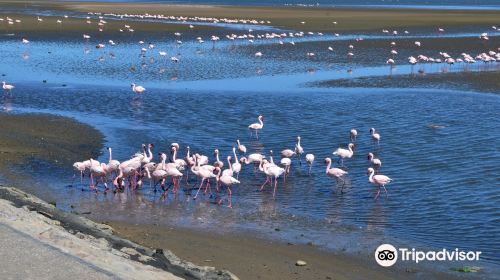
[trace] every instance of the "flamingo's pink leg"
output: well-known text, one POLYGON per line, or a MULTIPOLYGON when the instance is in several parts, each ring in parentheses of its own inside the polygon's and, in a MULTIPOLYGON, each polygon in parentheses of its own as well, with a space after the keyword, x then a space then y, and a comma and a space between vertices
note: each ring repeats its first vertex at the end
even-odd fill
POLYGON ((199 187, 197 192, 193 198, 194 199, 196 199, 201 188, 202 188, 204 181, 204 179, 202 179, 202 180, 199 187))
POLYGON ((260 191, 262 191, 264 187, 269 181, 269 176, 266 176, 266 180, 262 186, 261 185, 260 191))
POLYGON ((228 185, 227 190, 228 188, 229 198, 229 205, 226 207, 232 208, 232 192, 230 187, 228 185))
POLYGON ((275 198, 276 191, 277 187, 277 178, 275 178, 275 183, 273 193, 273 198, 275 198))
POLYGON ((380 187, 376 195, 373 200, 376 201, 380 193, 380 187))

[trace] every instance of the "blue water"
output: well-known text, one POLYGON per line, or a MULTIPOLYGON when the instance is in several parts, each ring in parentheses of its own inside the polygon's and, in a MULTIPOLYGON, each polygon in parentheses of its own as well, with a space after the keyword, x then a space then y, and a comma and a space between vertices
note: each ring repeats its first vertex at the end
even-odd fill
MULTIPOLYGON (((246 166, 240 176, 242 184, 234 188, 233 209, 217 206, 208 195, 193 202, 190 187, 184 184, 181 193, 164 200, 146 189, 120 194, 98 195, 69 186, 73 173, 70 167, 32 164, 27 166, 35 181, 23 188, 56 201, 58 206, 68 210, 89 211, 97 219, 182 226, 226 232, 255 232, 265 237, 314 243, 323 248, 366 254, 382 242, 428 249, 456 248, 483 251, 485 272, 488 277, 497 276, 500 259, 500 174, 498 170, 500 139, 498 115, 500 111, 500 95, 448 90, 420 89, 321 89, 306 87, 306 83, 331 79, 396 76, 421 70, 427 73, 499 71, 499 63, 466 65, 425 64, 412 67, 405 62, 408 56, 422 54, 437 57, 439 51, 446 51, 456 58, 463 52, 474 54, 496 49, 500 38, 492 33, 487 44, 476 39, 481 32, 491 32, 490 26, 449 30, 443 37, 424 29, 411 29, 407 36, 384 36, 381 32, 366 34, 343 34, 339 37, 311 36, 297 41, 296 46, 278 45, 276 41, 259 41, 252 45, 246 41, 197 44, 193 39, 201 34, 187 30, 183 34, 183 45, 176 46, 173 34, 128 34, 91 32, 92 40, 83 41, 80 34, 46 37, 29 34, 30 45, 20 44, 22 34, 0 33, 1 73, 4 80, 17 85, 11 96, 2 96, 2 110, 12 113, 40 112, 72 117, 98 128, 106 136, 106 145, 114 147, 114 158, 124 160, 137 151, 142 143, 155 143, 155 153, 168 150, 170 142, 179 142, 184 157, 187 144, 196 152, 211 155, 216 147, 225 158, 239 137, 250 151, 279 154, 282 149, 293 148, 295 136, 301 135, 305 152, 317 155, 311 176, 294 160, 291 174, 286 185, 280 181, 276 200, 272 199, 271 189, 256 192, 265 179, 261 174, 254 175, 251 166, 246 166), (351 127, 359 130, 354 158, 345 162, 349 173, 345 195, 336 192, 335 182, 324 175, 324 157, 332 157, 333 149, 347 146, 351 127), (380 172, 395 179, 389 187, 389 200, 371 201, 376 189, 368 183, 366 153, 373 151, 384 162, 380 172), (265 125, 260 140, 251 139, 246 128, 260 114, 265 115, 265 125), (390 41, 398 41, 397 65, 394 69, 385 64, 390 41), (130 89, 130 82, 136 82, 147 87, 147 93, 138 98, 130 89), (380 146, 373 144, 368 133, 370 127, 376 127, 383 137, 380 146), (139 40, 156 43, 156 47, 141 57, 139 40), (356 57, 350 60, 346 58, 347 44, 356 44, 356 57), (96 50, 95 45, 112 38, 118 45, 96 50), (446 49, 431 46, 439 40, 455 40, 446 49), (416 51, 413 45, 414 40, 422 41, 425 47, 416 51), (180 63, 169 62, 171 54, 180 57, 180 63), (305 53, 312 51, 317 54, 317 58, 306 58, 305 53), (256 50, 265 53, 261 60, 254 57, 256 50), (166 59, 158 56, 160 49, 168 52, 166 59), (364 43, 353 42, 359 36, 366 37, 364 43), (336 48, 332 55, 327 49, 330 44, 336 48)), ((104 150, 99 160, 107 162, 104 150)), ((242 32, 239 26, 230 31, 242 32)), ((227 28, 215 32, 228 33, 227 28)))

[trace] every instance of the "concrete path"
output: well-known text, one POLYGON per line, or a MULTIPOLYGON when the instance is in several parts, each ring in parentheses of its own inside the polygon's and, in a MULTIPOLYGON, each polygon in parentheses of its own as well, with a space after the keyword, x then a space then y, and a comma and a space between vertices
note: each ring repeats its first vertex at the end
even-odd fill
POLYGON ((94 266, 54 248, 44 244, 33 238, 6 225, 0 223, 0 271, 1 279, 46 279, 63 280, 70 279, 74 280, 109 279, 119 279, 94 266))

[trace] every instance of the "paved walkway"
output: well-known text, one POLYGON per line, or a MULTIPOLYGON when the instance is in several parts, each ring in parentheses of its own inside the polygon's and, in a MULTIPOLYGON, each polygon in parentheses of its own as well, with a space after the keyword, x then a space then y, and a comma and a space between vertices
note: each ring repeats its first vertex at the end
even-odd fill
POLYGON ((81 260, 40 242, 23 233, 16 230, 6 225, 0 223, 0 278, 4 280, 9 279, 44 279, 65 280, 69 279, 73 280, 110 279, 119 279, 106 272, 81 260))

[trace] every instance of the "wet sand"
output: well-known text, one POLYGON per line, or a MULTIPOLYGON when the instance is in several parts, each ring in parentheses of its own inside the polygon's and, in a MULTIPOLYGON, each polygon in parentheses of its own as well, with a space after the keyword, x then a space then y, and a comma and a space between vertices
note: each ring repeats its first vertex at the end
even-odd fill
POLYGON ((427 271, 423 268, 403 267, 386 269, 379 267, 371 257, 372 252, 368 252, 364 255, 354 256, 341 253, 334 253, 321 250, 313 245, 303 245, 260 239, 256 237, 242 234, 218 234, 178 228, 168 228, 152 225, 134 225, 115 222, 108 222, 113 228, 118 236, 131 240, 146 247, 157 248, 168 248, 181 258, 197 264, 214 266, 220 269, 227 269, 242 279, 402 279, 419 279, 423 277, 429 279, 452 279, 460 275, 427 271), (296 266, 296 260, 302 260, 306 262, 307 266, 296 266))
MULTIPOLYGON (((151 3, 103 3, 93 2, 89 3, 36 1, 32 2, 18 1, 4 1, 0 1, 0 6, 8 6, 20 8, 37 8, 44 7, 52 9, 67 11, 90 12, 141 14, 145 13, 178 16, 194 16, 207 17, 253 19, 271 21, 270 25, 283 28, 308 31, 338 32, 343 31, 370 30, 379 30, 387 28, 435 27, 439 26, 444 27, 466 25, 484 25, 488 26, 498 24, 498 19, 500 15, 500 11, 462 11, 458 10, 446 11, 395 9, 364 9, 330 8, 266 7, 224 6, 198 5, 171 5, 151 3), (332 21, 338 21, 337 25, 333 25, 332 21), (305 24, 300 23, 305 20, 305 24)), ((173 25, 167 29, 186 29, 186 25, 173 25)))
POLYGON ((12 114, 0 113, 0 129, 2 132, 0 135, 0 168, 10 164, 19 164, 29 160, 42 160, 57 165, 64 166, 83 159, 93 157, 97 157, 99 152, 103 145, 104 139, 103 135, 95 129, 69 118, 61 117, 55 115, 41 114, 12 114))
MULTIPOLYGON (((309 84, 309 86, 316 87, 330 87, 365 88, 369 87, 386 88, 425 88, 436 89, 459 90, 467 90, 490 93, 500 94, 500 71, 468 72, 450 73, 428 74, 416 72, 422 66, 415 66, 415 74, 409 75, 399 75, 379 77, 369 77, 350 79, 342 79, 318 82, 309 84)), ((454 66, 458 68, 463 66, 454 66)))

